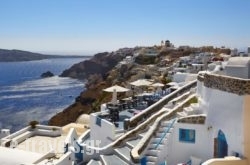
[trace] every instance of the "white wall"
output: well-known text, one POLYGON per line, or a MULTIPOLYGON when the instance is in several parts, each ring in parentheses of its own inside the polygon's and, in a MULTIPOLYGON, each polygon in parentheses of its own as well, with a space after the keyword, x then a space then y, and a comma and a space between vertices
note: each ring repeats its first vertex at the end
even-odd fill
POLYGON ((249 75, 248 71, 248 67, 238 67, 230 66, 226 66, 225 70, 226 74, 226 75, 234 77, 244 78, 247 79, 249 78, 248 73, 249 75))
POLYGON ((190 158, 190 156, 194 156, 202 159, 203 161, 208 159, 212 157, 213 142, 211 142, 212 133, 208 130, 206 125, 194 124, 176 123, 174 126, 174 131, 172 132, 172 136, 170 136, 169 140, 170 140, 169 144, 167 148, 167 152, 164 153, 168 153, 167 162, 167 164, 174 164, 183 163, 187 162, 190 158), (194 129, 195 131, 195 143, 190 143, 180 142, 179 139, 179 130, 180 128, 187 129, 194 129))
POLYGON ((243 102, 243 96, 241 96, 234 94, 213 89, 205 87, 204 86, 203 92, 204 94, 203 99, 205 103, 206 101, 207 112, 207 116, 206 123, 208 126, 212 126, 212 129, 214 138, 217 137, 219 129, 220 130, 222 130, 225 134, 228 145, 228 153, 230 156, 233 152, 237 152, 241 154, 243 153, 243 102))
POLYGON ((114 141, 115 135, 115 128, 114 124, 111 123, 104 119, 101 120, 101 126, 97 125, 96 122, 96 114, 91 114, 90 117, 90 140, 99 140, 100 142, 100 146, 98 147, 102 147, 108 144, 113 140, 110 139, 113 139, 114 141))

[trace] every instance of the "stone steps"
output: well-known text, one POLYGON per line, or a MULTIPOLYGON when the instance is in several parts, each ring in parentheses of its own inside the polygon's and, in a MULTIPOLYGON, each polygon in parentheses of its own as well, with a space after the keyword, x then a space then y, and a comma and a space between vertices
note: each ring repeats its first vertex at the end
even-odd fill
POLYGON ((86 164, 89 165, 102 165, 101 161, 97 161, 97 160, 92 159, 86 164))
POLYGON ((131 149, 127 146, 123 146, 125 147, 118 148, 114 150, 116 155, 121 159, 126 162, 129 163, 130 163, 131 159, 130 154, 131 149))
POLYGON ((139 142, 141 139, 142 138, 138 138, 136 139, 127 141, 126 143, 127 147, 128 145, 130 149, 131 147, 131 149, 135 147, 139 142))
POLYGON ((105 165, 130 165, 121 159, 116 155, 100 155, 102 164, 105 165))

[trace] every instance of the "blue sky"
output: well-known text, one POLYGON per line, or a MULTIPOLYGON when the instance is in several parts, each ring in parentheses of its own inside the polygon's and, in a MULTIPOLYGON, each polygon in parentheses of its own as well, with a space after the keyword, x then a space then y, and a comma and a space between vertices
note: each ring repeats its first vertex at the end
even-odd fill
POLYGON ((161 40, 168 39, 177 46, 182 45, 188 45, 195 46, 208 45, 234 47, 245 47, 250 45, 250 0, 0 0, 0 48, 29 50, 31 51, 62 54, 90 54, 102 51, 111 51, 123 47, 145 46, 159 44, 161 40))

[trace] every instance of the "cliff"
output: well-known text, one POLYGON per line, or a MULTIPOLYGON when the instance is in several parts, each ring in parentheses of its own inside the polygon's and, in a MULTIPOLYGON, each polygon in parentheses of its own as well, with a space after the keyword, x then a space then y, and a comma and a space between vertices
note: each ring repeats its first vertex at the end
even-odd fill
MULTIPOLYGON (((115 84, 125 86, 127 86, 129 82, 134 81, 138 79, 143 78, 153 79, 158 82, 166 83, 167 79, 161 75, 165 73, 160 73, 158 66, 162 66, 161 61, 166 58, 170 59, 168 63, 164 63, 164 67, 171 66, 174 61, 180 57, 187 55, 198 50, 193 48, 188 50, 182 50, 178 49, 161 51, 153 60, 148 60, 148 58, 144 56, 137 56, 136 62, 126 63, 116 65, 127 56, 130 56, 137 52, 139 48, 133 48, 129 49, 127 48, 114 52, 110 53, 106 52, 97 54, 91 59, 74 65, 70 68, 64 71, 61 76, 66 76, 74 78, 83 79, 87 80, 86 86, 86 90, 81 93, 75 100, 75 102, 70 106, 50 119, 49 125, 53 125, 62 126, 67 124, 71 122, 75 122, 78 117, 83 113, 88 114, 94 112, 100 111, 100 105, 111 100, 112 94, 108 93, 102 91, 103 89, 115 84), (144 65, 146 64, 155 64, 153 65, 144 65)), ((124 94, 118 94, 118 99, 124 97, 124 94)))
POLYGON ((106 52, 102 53, 99 53, 89 60, 84 61, 74 65, 70 68, 64 71, 63 72, 60 76, 64 77, 68 77, 75 78, 83 80, 89 77, 90 75, 99 74, 103 77, 104 77, 107 72, 114 67, 117 63, 123 59, 123 56, 119 54, 115 53, 111 53, 106 52))
POLYGON ((84 113, 88 114, 99 110, 99 103, 110 98, 110 96, 102 92, 102 89, 109 86, 111 84, 107 81, 108 73, 128 54, 124 53, 111 52, 113 53, 103 52, 105 53, 99 53, 94 56, 90 59, 79 63, 74 65, 70 68, 64 71, 60 76, 67 77, 65 76, 83 80, 87 80, 86 89, 76 98, 74 103, 67 108, 61 112, 52 117, 49 121, 49 125, 53 125, 62 126, 75 121, 79 115, 84 113))

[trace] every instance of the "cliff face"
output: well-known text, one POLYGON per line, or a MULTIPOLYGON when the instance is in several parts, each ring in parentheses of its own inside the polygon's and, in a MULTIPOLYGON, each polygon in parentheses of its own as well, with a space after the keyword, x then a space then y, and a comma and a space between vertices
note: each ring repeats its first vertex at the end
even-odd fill
POLYGON ((99 74, 104 77, 106 73, 114 67, 118 62, 122 60, 123 56, 115 53, 111 53, 105 52, 103 53, 99 53, 89 60, 84 61, 74 65, 70 68, 64 71, 61 75, 63 77, 68 77, 75 78, 83 80, 88 78, 91 75, 95 74, 99 74))
POLYGON ((110 84, 105 81, 108 75, 108 72, 113 69, 115 65, 116 65, 124 58, 124 54, 120 54, 115 52, 111 53, 103 52, 105 53, 99 53, 94 56, 90 59, 79 63, 74 65, 70 68, 64 71, 61 75, 62 76, 75 78, 83 80, 87 80, 86 89, 76 98, 74 103, 67 108, 61 112, 52 117, 49 121, 49 125, 63 126, 71 122, 75 122, 78 117, 83 113, 88 114, 99 110, 100 101, 101 102, 105 100, 110 99, 111 96, 106 93, 103 93, 102 89, 106 87, 110 84))

